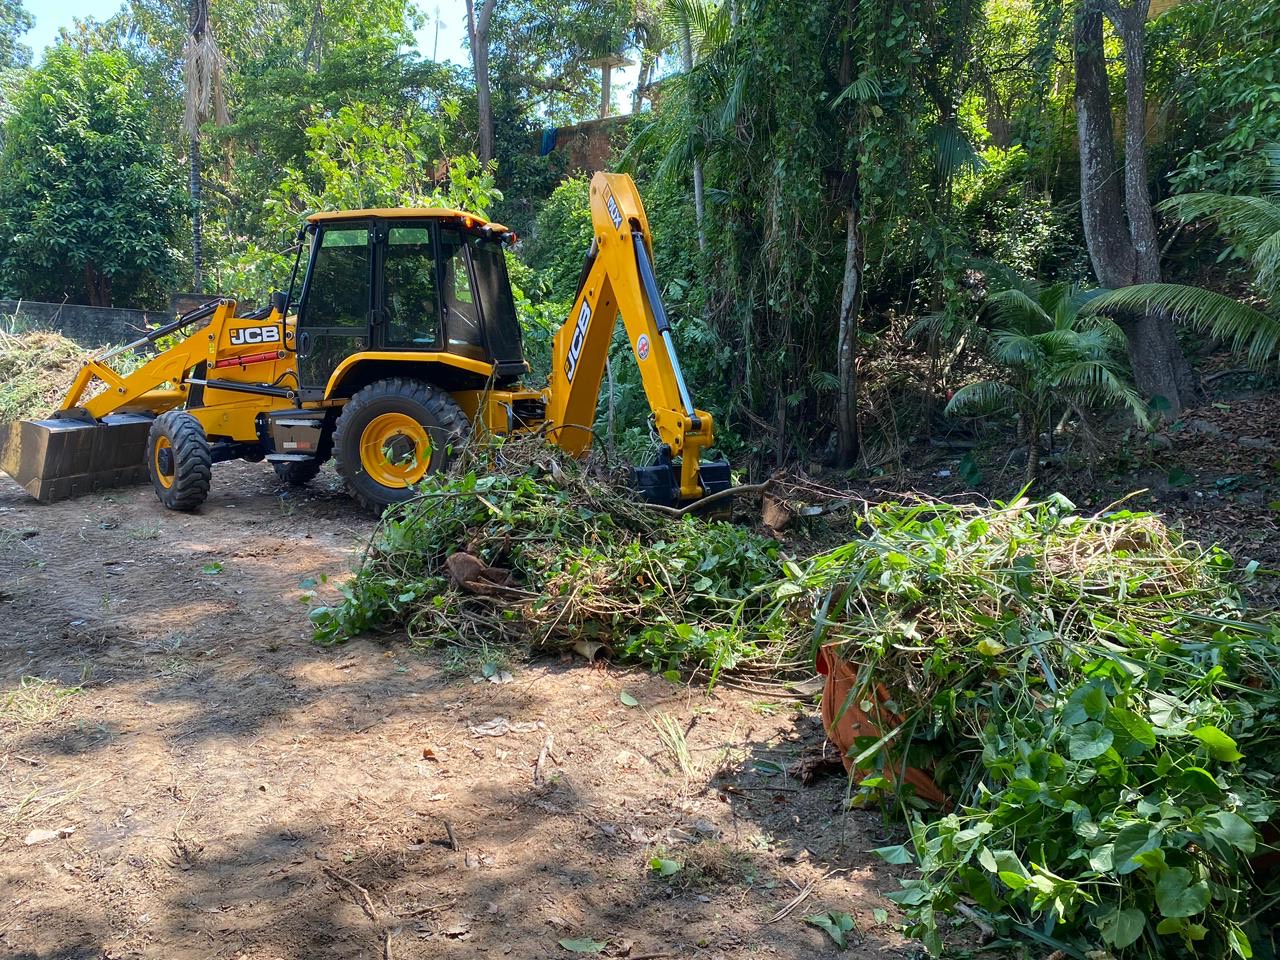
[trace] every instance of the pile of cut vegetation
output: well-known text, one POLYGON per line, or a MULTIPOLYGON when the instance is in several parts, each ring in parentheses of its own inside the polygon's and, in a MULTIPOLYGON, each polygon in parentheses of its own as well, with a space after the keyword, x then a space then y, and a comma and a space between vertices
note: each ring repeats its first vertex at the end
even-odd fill
POLYGON ((1231 558, 1178 537, 1153 515, 1118 509, 1083 516, 1064 498, 979 508, 920 500, 855 506, 834 520, 846 543, 808 556, 783 557, 776 542, 726 522, 671 515, 636 502, 622 487, 534 443, 482 450, 464 473, 431 479, 416 498, 385 518, 342 604, 313 611, 320 640, 333 642, 372 628, 404 628, 415 642, 481 645, 502 638, 534 648, 605 642, 619 659, 750 686, 811 671, 820 645, 855 666, 859 680, 837 712, 888 708, 903 724, 852 744, 857 800, 879 802, 910 821, 910 842, 879 851, 888 861, 919 867, 896 896, 909 915, 909 932, 940 953, 949 914, 976 918, 995 944, 1032 941, 1068 957, 1247 956, 1268 937, 1276 900, 1274 867, 1259 858, 1274 840, 1280 748, 1280 627, 1250 614, 1233 588, 1231 558), (898 786, 906 766, 927 771, 949 801, 940 811, 898 786))
POLYGON ((871 708, 878 686, 888 690, 902 726, 854 745, 863 797, 898 807, 911 822, 910 842, 877 851, 892 863, 914 863, 920 871, 894 896, 911 918, 909 930, 937 954, 944 947, 941 917, 957 910, 977 917, 993 937, 1031 939, 1068 957, 1251 956, 1255 946, 1271 942, 1278 883, 1274 858, 1264 856, 1275 840, 1280 748, 1280 631, 1274 619, 1252 618, 1227 580, 1230 557, 1179 538, 1154 515, 1117 510, 1084 517, 1063 497, 984 509, 932 503, 888 504, 870 508, 856 521, 856 540, 805 560, 777 592, 796 596, 780 614, 858 668, 860 684, 839 709, 871 708), (916 798, 891 792, 904 766, 927 769, 952 803, 946 811, 926 810, 916 798))
POLYGON ((51 413, 70 385, 85 356, 85 350, 73 341, 57 333, 41 331, 11 333, 0 330, 0 423, 19 419, 44 417, 51 413))
POLYGON ((788 632, 758 630, 772 596, 766 587, 783 575, 776 541, 731 523, 670 514, 639 503, 617 478, 585 467, 533 438, 474 450, 462 472, 428 477, 415 498, 385 516, 355 577, 345 585, 344 603, 311 611, 321 642, 336 642, 372 628, 405 629, 412 641, 426 645, 445 642, 478 648, 501 640, 533 648, 576 648, 588 654, 603 643, 617 659, 643 663, 660 670, 703 669, 715 680, 724 671, 776 675, 805 669, 788 632))

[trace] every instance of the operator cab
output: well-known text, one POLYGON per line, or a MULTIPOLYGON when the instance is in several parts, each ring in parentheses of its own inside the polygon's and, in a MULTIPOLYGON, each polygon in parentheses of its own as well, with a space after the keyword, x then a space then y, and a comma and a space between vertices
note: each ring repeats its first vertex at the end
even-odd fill
POLYGON ((307 268, 298 303, 296 345, 299 375, 304 392, 325 391, 337 367, 354 354, 375 354, 367 359, 389 363, 439 360, 438 379, 442 387, 453 390, 509 385, 527 371, 503 247, 515 238, 506 228, 457 210, 432 208, 347 211, 311 215, 305 231, 310 240, 307 268))

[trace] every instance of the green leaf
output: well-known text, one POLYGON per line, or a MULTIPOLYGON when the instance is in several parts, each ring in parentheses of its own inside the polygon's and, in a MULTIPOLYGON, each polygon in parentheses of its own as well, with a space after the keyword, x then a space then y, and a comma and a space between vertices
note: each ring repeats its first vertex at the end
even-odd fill
POLYGON ((874 908, 872 912, 873 920, 878 924, 885 924, 888 920, 888 912, 882 908, 874 908))
POLYGON ((1122 757, 1131 758, 1137 757, 1156 745, 1156 734, 1151 724, 1132 711, 1121 708, 1112 708, 1107 714, 1104 723, 1115 734, 1114 747, 1122 757))
POLYGON ((1112 731, 1096 721, 1091 720, 1078 725, 1072 730, 1068 745, 1068 751, 1073 760, 1088 760, 1100 756, 1110 748, 1114 739, 1112 731))
POLYGON ((208 575, 217 575, 223 572, 223 564, 215 561, 205 564, 201 569, 201 573, 208 575))
POLYGON ((653 872, 662 877, 668 877, 677 873, 682 869, 682 865, 676 861, 655 856, 649 862, 650 868, 653 872))
POLYGON ((317 586, 317 580, 311 577, 307 577, 300 581, 299 588, 305 590, 311 590, 317 586))
POLYGON ((931 887, 923 880, 919 879, 899 881, 901 889, 885 893, 885 899, 903 906, 917 906, 929 900, 932 892, 931 887))
POLYGON ((620 694, 619 699, 622 704, 627 707, 635 707, 639 705, 638 700, 631 694, 624 690, 620 694))
POLYGON ((1122 875, 1130 873, 1138 869, 1140 865, 1134 858, 1159 846, 1162 834, 1159 828, 1145 821, 1139 821, 1125 826, 1118 834, 1114 843, 1112 858, 1115 872, 1122 875))
POLYGON ((1112 871, 1114 846, 1111 842, 1099 846, 1091 851, 1089 857, 1090 868, 1099 873, 1108 873, 1112 871))
POLYGON ((573 939, 565 938, 558 941, 559 945, 570 952, 582 954, 597 954, 603 951, 607 944, 588 937, 573 939))
POLYGON ((1213 775, 1206 769, 1199 767, 1189 767, 1180 772, 1177 776, 1176 781, 1181 788, 1210 797, 1216 797, 1221 795, 1223 791, 1221 786, 1213 775))
POLYGON ((914 857, 905 845, 894 845, 872 849, 872 853, 880 857, 888 863, 898 865, 914 863, 914 857))
POLYGON ((1101 936, 1108 945, 1117 949, 1123 949, 1136 941, 1145 929, 1146 917, 1142 911, 1135 909, 1117 909, 1099 918, 1097 924, 1101 936))
POLYGON ((1185 918, 1166 918, 1157 923, 1156 932, 1161 935, 1176 934, 1190 941, 1200 941, 1205 939, 1208 933, 1207 928, 1200 924, 1193 923, 1185 918))
POLYGON ((1256 848, 1257 835, 1253 826, 1238 814, 1227 811, 1217 811, 1209 817, 1204 830, 1246 854, 1252 854, 1256 848))
POLYGON ((1063 712, 1062 717, 1063 722, 1068 725, 1078 725, 1089 719, 1102 719, 1108 706, 1105 692, 1097 681, 1090 681, 1073 691, 1063 712))
POLYGON ((1171 918, 1190 917, 1201 913, 1210 902, 1210 890, 1208 884, 1203 880, 1192 882, 1192 875, 1186 868, 1176 867, 1163 872, 1156 884, 1155 891, 1156 903, 1163 916, 1171 918))
POLYGON ((1004 652, 1005 646, 996 641, 987 638, 983 638, 977 645, 977 652, 983 656, 994 657, 1004 652))
POLYGON ((830 912, 810 916, 805 918, 805 922, 824 930, 841 949, 847 948, 847 934, 855 929, 855 922, 849 914, 840 912, 830 912))
POLYGON ((1245 960, 1251 960, 1253 953, 1252 947, 1248 937, 1243 930, 1238 927, 1233 927, 1229 930, 1228 939, 1234 953, 1245 960))
POLYGON ((1233 762, 1244 758, 1237 748, 1235 740, 1215 726, 1203 726, 1192 730, 1191 734, 1201 741, 1213 759, 1223 762, 1233 762))

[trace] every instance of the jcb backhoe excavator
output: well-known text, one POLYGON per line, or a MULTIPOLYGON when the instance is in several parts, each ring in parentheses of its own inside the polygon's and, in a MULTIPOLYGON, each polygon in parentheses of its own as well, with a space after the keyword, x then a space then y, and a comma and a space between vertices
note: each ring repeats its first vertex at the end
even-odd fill
POLYGON ((304 226, 289 293, 277 293, 267 308, 240 317, 234 300, 214 300, 124 347, 87 360, 52 419, 11 423, 0 436, 0 467, 37 499, 53 502, 106 486, 150 479, 161 502, 172 510, 192 510, 207 498, 212 464, 232 459, 268 460, 284 481, 306 484, 331 456, 354 497, 375 512, 413 495, 412 487, 429 472, 442 469, 471 435, 540 433, 573 456, 588 451, 609 344, 620 312, 641 374, 662 451, 655 465, 635 468, 635 480, 643 497, 666 504, 692 501, 730 486, 728 463, 700 460, 713 441, 713 417, 695 408, 680 368, 654 275, 652 240, 641 200, 630 176, 597 173, 589 191, 595 233, 569 319, 553 337, 551 380, 542 391, 520 385, 527 371, 503 251, 516 237, 502 225, 453 209, 379 209, 317 213, 304 226), (183 335, 131 374, 120 375, 108 364, 113 355, 183 335), (304 249, 308 256, 297 299, 294 293, 304 249), (95 380, 105 387, 84 400, 95 380))

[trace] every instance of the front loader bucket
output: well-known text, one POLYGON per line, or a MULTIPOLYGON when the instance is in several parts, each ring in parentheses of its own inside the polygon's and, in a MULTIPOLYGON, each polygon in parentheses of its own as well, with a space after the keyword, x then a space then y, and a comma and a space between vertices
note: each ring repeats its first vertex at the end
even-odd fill
POLYGON ((0 426, 0 470, 12 477, 34 498, 45 503, 80 496, 102 488, 144 482, 149 479, 146 458, 147 436, 153 420, 148 416, 136 414, 113 414, 98 422, 70 419, 26 420, 0 426))

